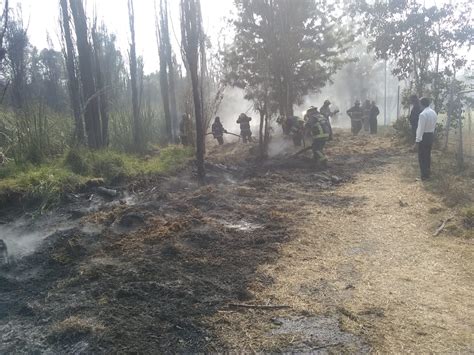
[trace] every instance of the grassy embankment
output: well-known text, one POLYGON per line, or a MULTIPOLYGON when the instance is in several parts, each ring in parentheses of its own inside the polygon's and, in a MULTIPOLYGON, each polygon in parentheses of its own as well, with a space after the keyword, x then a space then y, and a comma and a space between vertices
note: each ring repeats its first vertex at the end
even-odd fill
POLYGON ((92 178, 103 178, 106 184, 113 184, 131 179, 140 175, 169 174, 183 167, 189 160, 192 155, 191 151, 182 147, 172 146, 160 150, 160 154, 144 157, 107 150, 100 151, 78 150, 71 150, 62 157, 45 164, 36 166, 26 164, 18 165, 12 162, 0 168, 0 209, 7 207, 11 204, 20 202, 24 205, 38 205, 42 209, 50 207, 60 202, 62 196, 66 193, 80 190, 92 178))

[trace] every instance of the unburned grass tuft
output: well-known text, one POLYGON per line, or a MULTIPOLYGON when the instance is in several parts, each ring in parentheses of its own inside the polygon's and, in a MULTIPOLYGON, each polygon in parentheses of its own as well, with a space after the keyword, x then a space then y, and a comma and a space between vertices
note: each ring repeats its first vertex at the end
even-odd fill
POLYGON ((107 184, 114 184, 140 175, 157 174, 167 174, 183 167, 192 155, 192 150, 177 146, 171 146, 161 150, 159 154, 145 157, 127 154, 109 150, 92 151, 85 149, 73 149, 66 153, 64 157, 39 166, 10 163, 5 166, 0 167, 0 208, 14 201, 30 204, 40 204, 41 209, 47 208, 59 203, 63 194, 77 190, 92 178, 103 178, 107 184))
POLYGON ((51 329, 49 336, 50 341, 54 342, 57 341, 76 342, 82 338, 86 336, 97 334, 102 332, 105 328, 102 324, 98 323, 92 319, 88 318, 84 318, 77 316, 72 316, 60 322, 55 324, 51 329))

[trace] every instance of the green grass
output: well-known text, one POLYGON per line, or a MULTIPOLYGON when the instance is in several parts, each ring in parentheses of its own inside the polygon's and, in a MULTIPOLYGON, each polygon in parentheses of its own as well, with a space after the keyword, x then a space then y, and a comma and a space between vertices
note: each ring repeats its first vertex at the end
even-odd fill
POLYGON ((30 204, 40 204, 42 210, 58 203, 64 193, 79 190, 90 178, 102 178, 109 184, 114 184, 140 175, 169 174, 184 166, 192 155, 192 150, 176 146, 172 146, 161 149, 159 155, 147 156, 139 156, 121 153, 112 150, 94 151, 83 149, 69 151, 63 158, 39 166, 29 165, 17 165, 12 163, 0 168, 0 208, 15 200, 30 204))

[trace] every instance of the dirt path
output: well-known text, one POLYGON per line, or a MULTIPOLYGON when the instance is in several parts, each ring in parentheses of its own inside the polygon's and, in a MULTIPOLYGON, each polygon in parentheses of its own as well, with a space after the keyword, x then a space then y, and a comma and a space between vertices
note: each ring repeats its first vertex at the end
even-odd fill
MULTIPOLYGON (((473 270, 474 250, 472 242, 443 236, 433 237, 438 221, 448 216, 438 198, 427 192, 421 182, 415 182, 416 166, 409 155, 391 157, 383 160, 384 164, 364 170, 355 176, 353 182, 331 191, 313 196, 300 212, 295 206, 295 239, 283 247, 278 261, 273 265, 263 266, 260 271, 274 280, 273 285, 257 295, 261 302, 292 305, 292 311, 280 314, 277 324, 290 337, 273 344, 278 349, 310 351, 323 349, 334 351, 344 350, 362 352, 368 351, 430 353, 471 353, 474 349, 474 274, 473 270), (336 319, 339 326, 330 337, 321 330, 321 326, 334 326, 330 319, 336 319), (341 331, 359 336, 363 343, 341 336, 341 331), (302 319, 313 319, 312 324, 302 319)), ((262 335, 258 331, 254 334, 258 342, 249 341, 250 348, 257 347, 262 335)), ((261 314, 253 319, 259 325, 261 314)), ((252 329, 252 321, 247 320, 248 327, 252 329)), ((267 347, 273 345, 269 339, 267 347)))
POLYGON ((472 240, 432 234, 440 220, 451 213, 415 179, 414 157, 403 152, 386 137, 354 137, 338 134, 328 150, 331 163, 329 170, 322 172, 312 167, 308 158, 286 159, 276 157, 263 164, 248 162, 248 147, 231 144, 210 152, 209 185, 197 186, 187 170, 174 177, 164 177, 136 189, 133 204, 123 200, 84 217, 78 223, 88 228, 75 227, 49 236, 38 250, 6 269, 0 269, 0 352, 148 353, 226 351, 269 352, 364 353, 368 352, 467 353, 474 351, 473 274, 474 247, 472 240))

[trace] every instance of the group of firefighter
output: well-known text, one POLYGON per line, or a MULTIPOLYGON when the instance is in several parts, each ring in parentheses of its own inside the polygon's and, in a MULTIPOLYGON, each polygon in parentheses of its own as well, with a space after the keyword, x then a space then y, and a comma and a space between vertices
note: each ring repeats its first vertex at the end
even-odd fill
MULTIPOLYGON (((312 143, 310 147, 304 149, 312 150, 314 159, 317 164, 323 166, 327 165, 327 158, 324 153, 324 148, 327 142, 333 139, 333 135, 331 122, 340 110, 331 111, 331 102, 327 99, 320 109, 311 105, 302 118, 295 116, 281 116, 277 119, 277 123, 281 125, 284 136, 291 137, 295 146, 298 147, 305 145, 305 138, 310 136, 312 143)), ((379 109, 373 101, 366 100, 362 106, 358 100, 353 104, 355 105, 346 111, 351 120, 351 130, 353 135, 357 135, 361 130, 375 134, 377 133, 377 117, 379 113, 379 109)), ((240 135, 233 134, 224 129, 219 117, 216 117, 212 125, 210 134, 216 139, 219 145, 224 145, 223 135, 228 134, 238 136, 246 143, 252 141, 252 134, 250 124, 252 118, 241 112, 236 122, 240 127, 240 135)), ((191 118, 184 114, 180 126, 181 141, 183 145, 191 145, 189 134, 186 133, 191 131, 191 118)))

